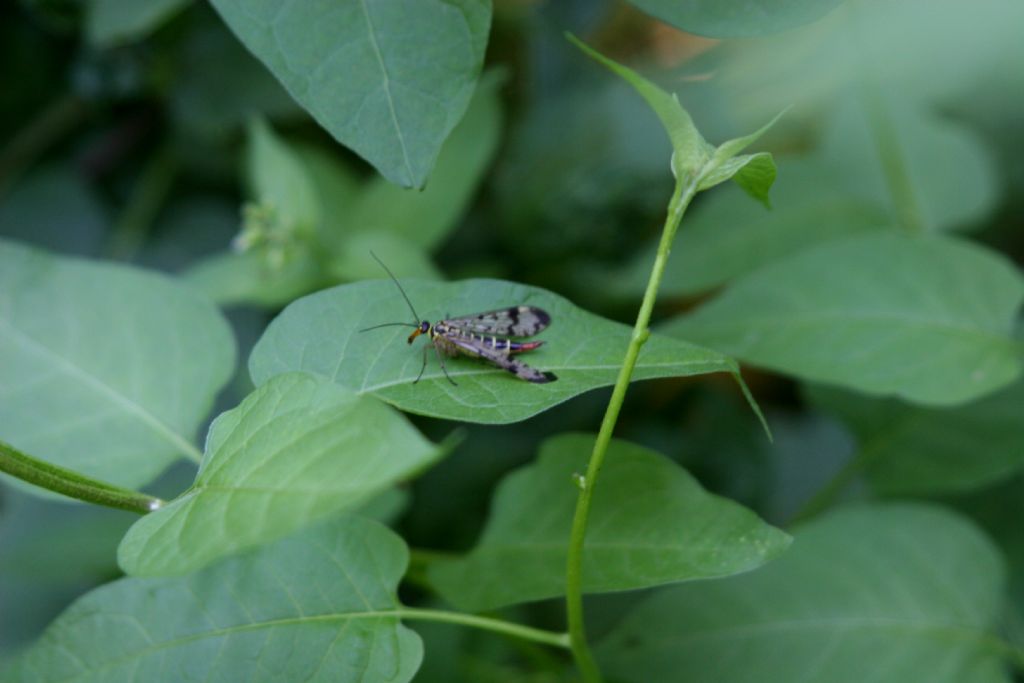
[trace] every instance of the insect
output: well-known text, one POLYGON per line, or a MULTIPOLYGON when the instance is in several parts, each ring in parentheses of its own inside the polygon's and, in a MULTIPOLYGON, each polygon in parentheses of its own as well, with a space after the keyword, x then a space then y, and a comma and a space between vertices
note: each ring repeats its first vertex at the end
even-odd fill
POLYGON ((457 386, 445 367, 444 356, 463 355, 484 360, 525 380, 534 383, 548 383, 558 379, 553 373, 538 371, 513 356, 542 346, 543 341, 515 341, 509 338, 534 336, 550 324, 550 315, 540 308, 520 305, 462 317, 444 319, 432 324, 427 320, 420 318, 399 282, 383 262, 370 252, 395 283, 417 322, 413 323, 396 322, 386 323, 359 330, 363 332, 389 326, 406 326, 415 328, 406 340, 410 345, 419 335, 426 335, 431 343, 424 347, 423 364, 414 384, 421 379, 427 365, 428 348, 433 347, 445 376, 452 384, 457 386))

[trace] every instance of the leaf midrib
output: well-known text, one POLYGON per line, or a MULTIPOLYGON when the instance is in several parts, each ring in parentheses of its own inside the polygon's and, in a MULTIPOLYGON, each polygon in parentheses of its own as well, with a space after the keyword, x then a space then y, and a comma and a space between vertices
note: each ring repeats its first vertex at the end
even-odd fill
POLYGON ((7 320, 0 318, 0 325, 10 332, 10 336, 24 348, 51 361, 66 374, 78 379, 129 413, 135 415, 152 429, 152 431, 174 446, 176 450, 195 461, 199 461, 202 455, 197 448, 176 432, 155 415, 96 376, 88 372, 46 345, 20 331, 7 320))

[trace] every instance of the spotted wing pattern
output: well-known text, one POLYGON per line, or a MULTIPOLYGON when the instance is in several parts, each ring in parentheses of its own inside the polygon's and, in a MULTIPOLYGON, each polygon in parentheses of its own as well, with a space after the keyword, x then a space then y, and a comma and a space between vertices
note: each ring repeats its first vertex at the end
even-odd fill
POLYGON ((463 337, 453 335, 446 337, 446 341, 457 347, 460 351, 466 355, 483 359, 515 375, 521 379, 534 383, 546 383, 554 381, 558 378, 551 372, 542 372, 509 355, 506 351, 482 344, 463 337))
POLYGON ((458 318, 445 319, 444 323, 451 327, 473 333, 493 335, 502 335, 516 337, 526 337, 535 335, 547 327, 550 323, 550 315, 545 311, 536 307, 520 305, 458 318))

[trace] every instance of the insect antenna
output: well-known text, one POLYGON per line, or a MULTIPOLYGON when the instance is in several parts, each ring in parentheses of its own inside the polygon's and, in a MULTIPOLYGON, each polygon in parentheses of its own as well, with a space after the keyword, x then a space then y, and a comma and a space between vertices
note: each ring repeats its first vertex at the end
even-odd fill
POLYGON ((370 254, 381 266, 395 283, 414 316, 415 323, 390 322, 376 325, 359 330, 359 332, 363 332, 389 326, 404 326, 418 328, 420 327, 420 319, 411 302, 395 276, 379 257, 371 250, 370 254))

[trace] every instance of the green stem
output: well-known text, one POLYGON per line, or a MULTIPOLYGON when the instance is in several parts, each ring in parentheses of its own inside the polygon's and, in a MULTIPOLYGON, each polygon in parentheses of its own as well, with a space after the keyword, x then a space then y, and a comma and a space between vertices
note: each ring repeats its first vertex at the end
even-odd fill
POLYGON ((677 228, 686 209, 698 189, 695 177, 678 180, 672 197, 655 260, 626 354, 596 440, 586 473, 580 485, 581 490, 575 509, 568 552, 566 605, 570 639, 573 655, 584 679, 589 683, 600 683, 602 677, 586 640, 582 596, 582 566, 585 535, 593 493, 641 348, 649 336, 649 322, 677 228))
POLYGON ((483 629, 503 634, 512 637, 566 649, 570 646, 568 634, 543 630, 497 619, 448 611, 416 608, 400 608, 394 611, 394 615, 404 619, 431 621, 456 624, 483 629))
POLYGON ((178 162, 171 145, 165 145, 148 161, 113 229, 107 252, 113 259, 128 260, 133 258, 144 241, 161 209, 172 186, 178 169, 178 162))
POLYGON ((0 441, 0 471, 6 473, 29 483, 82 501, 143 514, 151 512, 164 505, 164 501, 146 494, 122 488, 84 476, 76 472, 36 459, 21 452, 5 442, 0 441))
POLYGON ((901 147, 901 139, 894 126, 885 101, 875 83, 867 83, 863 89, 863 102, 890 193, 899 223, 906 231, 916 234, 924 233, 926 228, 909 174, 908 168, 901 147))

